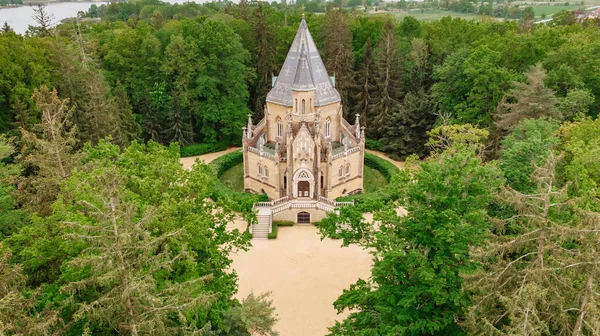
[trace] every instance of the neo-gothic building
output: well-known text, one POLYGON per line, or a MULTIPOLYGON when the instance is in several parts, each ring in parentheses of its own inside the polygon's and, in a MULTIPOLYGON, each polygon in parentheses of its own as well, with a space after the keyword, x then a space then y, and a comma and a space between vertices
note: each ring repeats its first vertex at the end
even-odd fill
POLYGON ((301 199, 327 202, 341 196, 363 191, 364 127, 360 127, 358 115, 353 126, 343 118, 340 95, 335 88, 335 78, 329 76, 306 24, 303 18, 279 75, 273 78, 273 86, 266 98, 264 117, 257 125, 253 125, 250 117, 244 130, 243 143, 244 165, 244 183, 246 191, 256 193, 266 193, 271 200, 283 199, 288 200, 301 199))

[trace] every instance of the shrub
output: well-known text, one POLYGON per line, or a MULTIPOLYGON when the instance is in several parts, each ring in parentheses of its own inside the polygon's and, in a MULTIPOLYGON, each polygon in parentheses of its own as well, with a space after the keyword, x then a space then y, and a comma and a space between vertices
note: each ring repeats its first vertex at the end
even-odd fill
POLYGON ((277 226, 293 226, 294 224, 294 222, 292 221, 273 221, 274 225, 277 224, 277 226))
POLYGON ((365 147, 368 149, 380 151, 383 151, 384 147, 384 144, 381 142, 377 140, 370 139, 366 139, 365 143, 365 147))
POLYGON ((273 221, 272 224, 272 232, 268 234, 268 239, 275 239, 277 238, 278 228, 280 226, 293 226, 294 224, 294 222, 290 221, 273 221))
POLYGON ((233 210, 247 214, 251 212, 254 203, 260 201, 266 197, 266 195, 255 195, 242 192, 234 192, 218 179, 223 173, 232 167, 243 162, 243 153, 240 151, 235 151, 222 156, 212 161, 209 165, 214 171, 216 178, 215 189, 211 197, 215 201, 220 201, 230 205, 233 210))
POLYGON ((243 154, 241 150, 235 151, 227 154, 215 159, 210 164, 213 168, 217 177, 219 177, 226 171, 238 164, 243 163, 243 154))
POLYGON ((278 230, 278 226, 276 222, 273 222, 272 225, 272 232, 268 234, 268 239, 276 239, 277 237, 278 230))
POLYGON ((386 179, 388 183, 389 183, 393 175, 399 172, 401 170, 392 163, 375 155, 368 153, 364 153, 364 164, 371 168, 379 171, 386 179))
POLYGON ((181 157, 188 157, 206 154, 221 151, 227 149, 227 142, 219 142, 217 143, 205 143, 195 144, 183 147, 180 151, 181 157))

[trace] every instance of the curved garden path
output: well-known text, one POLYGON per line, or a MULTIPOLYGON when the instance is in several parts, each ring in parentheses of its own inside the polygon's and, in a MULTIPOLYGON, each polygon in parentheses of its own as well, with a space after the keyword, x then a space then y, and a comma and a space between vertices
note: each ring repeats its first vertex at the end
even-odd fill
POLYGON ((211 162, 215 159, 225 154, 241 149, 243 147, 231 147, 223 151, 211 153, 206 154, 197 156, 190 157, 180 158, 180 161, 183 165, 184 169, 191 169, 196 159, 203 161, 207 164, 211 162))
MULTIPOLYGON (((225 154, 241 149, 243 147, 231 147, 223 151, 205 154, 204 155, 182 158, 180 160, 184 167, 184 169, 190 169, 194 163, 196 159, 203 161, 207 164, 211 162, 215 159, 225 154)), ((403 162, 394 160, 390 158, 384 153, 379 151, 372 150, 366 149, 367 152, 377 156, 391 162, 399 168, 402 169, 403 167, 403 162)))
MULTIPOLYGON (((321 240, 316 227, 312 225, 298 225, 290 227, 279 227, 277 240, 252 240, 253 246, 247 251, 238 251, 230 255, 233 261, 232 268, 239 275, 237 299, 242 299, 251 293, 273 292, 271 295, 279 320, 274 328, 283 336, 317 336, 326 335, 328 327, 347 316, 348 311, 338 315, 332 304, 342 292, 359 278, 366 279, 370 276, 372 257, 368 251, 357 246, 341 247, 341 241, 327 239, 321 240)), ((185 169, 190 169, 196 159, 208 163, 222 155, 240 149, 240 147, 233 147, 224 151, 180 159, 185 169)), ((244 220, 238 219, 228 225, 229 229, 237 228, 243 231, 247 225, 244 220)), ((402 162, 392 160, 380 152, 367 150, 371 153, 387 160, 402 168, 402 162)), ((365 214, 366 220, 372 220, 372 214, 365 214)))

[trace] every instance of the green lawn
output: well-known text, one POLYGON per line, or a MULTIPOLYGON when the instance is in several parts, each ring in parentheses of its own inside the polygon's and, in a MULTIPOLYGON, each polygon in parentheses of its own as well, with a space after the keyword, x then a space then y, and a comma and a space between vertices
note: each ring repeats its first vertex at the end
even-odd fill
MULTIPOLYGON (((224 172, 219 179, 228 187, 235 192, 244 192, 243 169, 243 164, 239 164, 224 172)), ((385 186, 387 182, 383 175, 378 171, 372 168, 365 166, 364 169, 364 182, 365 192, 368 193, 373 192, 385 186)))
POLYGON ((545 14, 547 18, 548 18, 554 14, 562 10, 566 10, 571 11, 576 10, 580 7, 577 5, 571 5, 567 6, 563 5, 532 5, 534 6, 530 6, 533 8, 536 19, 540 19, 543 13, 544 14, 545 14))
POLYGON ((244 192, 243 166, 243 162, 239 164, 234 166, 225 172, 220 176, 220 180, 228 187, 235 192, 244 192))
POLYGON ((379 171, 365 165, 364 168, 364 178, 363 185, 365 189, 365 193, 370 193, 382 188, 386 186, 387 182, 385 178, 379 171))

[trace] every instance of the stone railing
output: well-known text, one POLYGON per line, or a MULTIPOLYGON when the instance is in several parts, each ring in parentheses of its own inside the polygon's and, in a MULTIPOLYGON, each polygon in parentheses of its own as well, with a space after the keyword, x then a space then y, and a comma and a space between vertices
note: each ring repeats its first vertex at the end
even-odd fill
POLYGON ((349 124, 348 121, 343 118, 341 118, 341 125, 356 143, 360 142, 360 139, 357 138, 355 134, 355 127, 349 124))
POLYGON ((254 204, 253 209, 264 207, 268 207, 271 208, 271 214, 275 214, 290 209, 320 209, 328 212, 335 211, 336 208, 354 205, 354 201, 346 202, 337 202, 319 195, 317 200, 290 200, 288 196, 286 196, 269 202, 258 202, 254 204))
POLYGON ((272 201, 273 205, 277 205, 287 202, 289 199, 288 195, 283 197, 279 198, 272 201))
POLYGON ((337 154, 332 156, 332 160, 334 160, 338 158, 343 157, 346 155, 349 155, 360 150, 360 147, 356 146, 358 147, 355 147, 351 148, 346 151, 345 150, 337 154))
POLYGON ((334 206, 335 206, 335 201, 319 195, 318 197, 318 201, 321 202, 334 206))
POLYGON ((274 159, 275 157, 274 155, 269 153, 266 151, 261 151, 261 150, 254 147, 249 146, 248 149, 249 151, 257 154, 270 159, 274 159))

